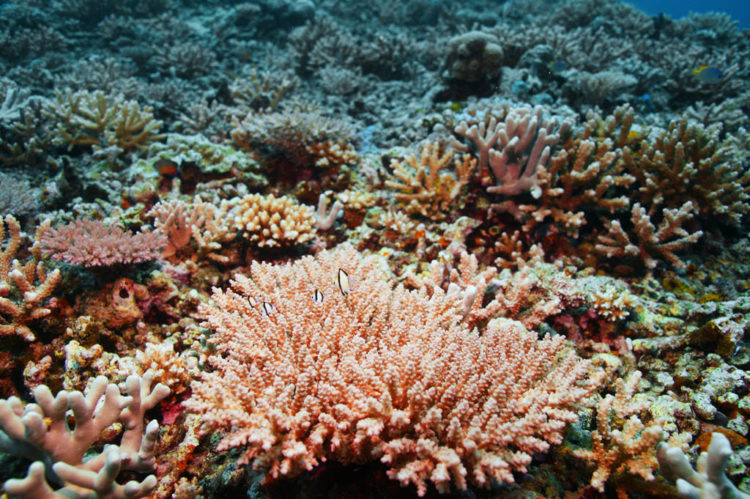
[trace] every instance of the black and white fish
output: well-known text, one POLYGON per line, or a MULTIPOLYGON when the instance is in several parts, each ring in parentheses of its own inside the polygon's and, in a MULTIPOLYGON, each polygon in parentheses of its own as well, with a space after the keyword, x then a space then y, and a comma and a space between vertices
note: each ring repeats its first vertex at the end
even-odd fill
POLYGON ((339 269, 337 276, 337 284, 343 295, 348 295, 352 289, 352 284, 349 277, 348 273, 342 269, 339 269))
POLYGON ((264 301, 262 305, 263 309, 262 313, 263 313, 267 316, 271 316, 275 311, 275 310, 272 304, 264 301))

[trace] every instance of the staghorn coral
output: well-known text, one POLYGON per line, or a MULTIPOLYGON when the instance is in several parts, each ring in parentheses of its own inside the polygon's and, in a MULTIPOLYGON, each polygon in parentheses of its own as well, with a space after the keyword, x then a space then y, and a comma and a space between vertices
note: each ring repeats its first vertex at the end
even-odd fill
POLYGON ((645 208, 638 203, 633 206, 631 214, 631 221, 636 243, 632 242, 631 237, 623 228, 619 220, 614 220, 607 224, 608 234, 599 234, 595 248, 596 252, 608 258, 634 257, 641 260, 647 268, 652 269, 657 265, 656 256, 662 257, 678 268, 684 268, 684 263, 675 253, 682 250, 687 246, 694 243, 704 234, 701 230, 689 232, 683 225, 693 217, 693 203, 688 201, 678 209, 662 209, 662 220, 656 228, 645 208))
MULTIPOLYGON (((22 265, 16 257, 22 241, 19 224, 12 216, 6 215, 4 222, 0 221, 0 243, 5 237, 6 225, 8 233, 8 241, 0 253, 0 336, 18 335, 28 342, 36 339, 30 326, 33 321, 44 318, 50 314, 51 310, 44 306, 44 302, 49 298, 61 279, 60 271, 56 269, 48 274, 41 262, 41 246, 36 242, 31 249, 32 258, 22 265)), ((37 233, 37 242, 41 234, 48 225, 42 225, 37 233)))
POLYGON ((664 433, 660 425, 653 421, 645 425, 637 415, 650 407, 652 401, 644 397, 634 397, 641 375, 640 371, 635 371, 626 378, 617 378, 615 395, 608 394, 600 400, 596 413, 596 428, 592 434, 591 449, 575 449, 573 453, 576 457, 595 463, 596 467, 590 482, 591 486, 599 491, 604 492, 605 484, 612 475, 626 473, 638 475, 646 480, 654 480, 653 472, 657 465, 655 448, 662 439, 664 433))
POLYGON ((454 152, 451 148, 444 149, 438 142, 427 142, 422 146, 419 159, 412 155, 405 157, 403 161, 391 159, 391 167, 395 180, 389 180, 385 182, 386 187, 398 191, 394 195, 395 200, 404 206, 405 211, 411 214, 415 213, 430 219, 437 220, 445 218, 453 209, 460 210, 463 191, 468 184, 477 162, 468 154, 454 158, 454 152), (452 160, 455 174, 449 173, 445 170, 452 160))
POLYGON ((719 135, 720 127, 690 124, 684 119, 670 123, 669 129, 657 135, 653 141, 645 140, 623 149, 623 158, 627 170, 635 179, 641 205, 648 206, 650 215, 659 207, 677 208, 690 200, 697 215, 702 218, 719 217, 738 223, 744 214, 750 210, 750 171, 732 153, 731 143, 722 141, 719 135))
POLYGON ((77 219, 69 224, 54 228, 45 228, 40 235, 39 242, 43 254, 48 257, 74 265, 89 267, 111 266, 117 264, 130 264, 158 259, 161 251, 166 244, 166 237, 160 233, 146 230, 135 234, 116 225, 106 225, 103 221, 87 219, 77 219))
POLYGON ((634 177, 624 172, 624 166, 619 153, 610 138, 599 140, 589 137, 588 133, 584 133, 568 140, 557 154, 549 160, 548 166, 537 167, 534 181, 538 194, 538 200, 534 204, 518 202, 512 199, 491 205, 493 210, 512 214, 519 222, 523 222, 525 231, 529 231, 546 220, 550 220, 577 238, 579 229, 594 215, 603 209, 608 211, 610 215, 629 206, 629 199, 623 191, 635 181, 634 177))
POLYGON ((1 450, 33 461, 25 478, 7 480, 2 489, 12 496, 39 499, 77 498, 96 497, 145 497, 156 485, 156 479, 152 474, 140 482, 132 481, 122 485, 115 482, 121 470, 146 471, 152 468, 154 463, 154 449, 159 427, 155 420, 144 427, 144 413, 154 407, 170 393, 169 389, 161 384, 151 387, 152 377, 149 372, 142 377, 135 375, 128 377, 125 383, 128 396, 122 396, 116 384, 109 384, 104 376, 94 379, 86 393, 61 391, 55 397, 45 384, 34 389, 35 403, 25 405, 16 397, 0 401, 0 446, 1 450), (118 420, 124 428, 120 444, 107 446, 104 451, 84 462, 84 456, 106 428, 118 420), (76 426, 72 429, 67 425, 67 411, 72 412, 76 426))
POLYGON ((218 449, 243 448, 242 461, 269 468, 269 477, 298 473, 328 459, 348 463, 379 459, 389 467, 388 476, 404 484, 416 484, 418 495, 426 494, 428 480, 441 491, 448 491, 451 483, 464 490, 468 482, 488 488, 493 480, 513 482, 513 470, 525 471, 533 453, 546 451, 551 444, 560 443, 565 424, 576 420, 573 406, 594 391, 601 378, 590 365, 565 348, 561 337, 540 339, 517 322, 501 318, 491 321, 481 335, 462 324, 467 303, 462 293, 434 288, 431 297, 424 291, 409 291, 392 283, 375 257, 363 259, 353 248, 346 247, 335 252, 324 251, 291 264, 277 266, 253 262, 249 276, 237 275, 228 290, 215 289, 212 303, 201 306, 218 352, 208 358, 213 370, 193 384, 193 396, 185 403, 190 410, 202 414, 206 430, 221 429, 228 431, 218 449))
POLYGON ((122 95, 110 96, 101 91, 81 91, 73 92, 69 90, 65 92, 57 92, 55 101, 51 101, 48 111, 49 117, 57 123, 57 132, 61 140, 72 148, 74 146, 91 146, 96 150, 115 146, 124 152, 144 148, 152 142, 162 138, 157 132, 163 123, 153 118, 151 107, 142 107, 135 101, 125 100, 122 95))

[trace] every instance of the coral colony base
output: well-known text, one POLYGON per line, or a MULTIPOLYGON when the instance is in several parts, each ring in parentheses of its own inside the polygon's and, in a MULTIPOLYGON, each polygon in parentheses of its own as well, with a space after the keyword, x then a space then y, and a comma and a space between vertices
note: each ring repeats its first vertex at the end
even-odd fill
POLYGON ((611 0, 525 1, 193 0, 6 0, 0 4, 0 482, 7 497, 38 498, 391 497, 745 497, 750 487, 750 239, 750 35, 723 13, 650 17, 628 4, 611 0))

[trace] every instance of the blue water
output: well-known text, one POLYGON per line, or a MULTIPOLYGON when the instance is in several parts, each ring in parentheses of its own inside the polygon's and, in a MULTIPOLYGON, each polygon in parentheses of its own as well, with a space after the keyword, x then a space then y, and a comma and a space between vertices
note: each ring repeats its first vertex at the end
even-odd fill
POLYGON ((662 12, 676 19, 687 15, 691 12, 705 13, 711 11, 725 12, 731 15, 734 19, 738 21, 741 28, 750 28, 750 3, 746 0, 659 0, 655 1, 651 0, 635 0, 629 2, 646 12, 653 15, 656 15, 662 12))

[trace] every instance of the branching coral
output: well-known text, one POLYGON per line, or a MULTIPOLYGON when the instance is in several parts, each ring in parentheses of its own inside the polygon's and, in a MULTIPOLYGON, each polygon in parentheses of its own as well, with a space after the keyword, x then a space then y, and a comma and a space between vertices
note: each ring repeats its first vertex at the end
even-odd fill
POLYGON ((202 307, 218 353, 208 360, 213 369, 193 385, 193 397, 186 403, 191 410, 201 413, 207 430, 221 428, 228 431, 218 449, 243 448, 242 461, 256 460, 254 465, 268 467, 272 477, 311 469, 327 459, 350 464, 378 459, 387 464, 390 478, 416 486, 420 496, 426 494, 428 481, 444 492, 452 483, 464 490, 468 482, 488 488, 493 480, 512 482, 514 470, 525 471, 533 455, 561 441, 566 423, 577 420, 573 407, 596 389, 601 377, 592 373, 590 365, 565 348, 562 337, 540 339, 517 322, 505 319, 492 320, 480 335, 463 324, 466 301, 460 292, 434 287, 432 295, 392 284, 375 258, 364 259, 350 247, 278 266, 253 262, 249 277, 237 274, 229 290, 214 289, 213 302, 202 307))
POLYGON ((750 209, 750 171, 734 157, 730 143, 719 139, 720 126, 705 127, 682 120, 671 123, 668 130, 660 134, 652 141, 644 140, 638 145, 623 148, 623 157, 628 172, 637 179, 638 195, 643 205, 648 206, 650 215, 658 207, 676 208, 688 201, 692 202, 697 215, 703 218, 721 216, 737 223, 750 209))
POLYGON ((144 428, 144 413, 154 407, 169 394, 169 389, 161 383, 151 388, 152 374, 129 376, 125 383, 128 396, 121 395, 117 385, 111 384, 103 377, 95 378, 85 395, 80 392, 59 392, 55 397, 45 384, 34 389, 35 403, 25 405, 16 397, 0 401, 0 450, 34 461, 25 478, 8 480, 3 487, 6 492, 15 496, 38 499, 81 498, 91 497, 92 493, 99 497, 121 498, 146 496, 156 485, 156 478, 152 475, 140 482, 131 481, 124 485, 115 482, 121 470, 145 471, 151 469, 154 463, 154 447, 160 425, 153 420, 144 428), (120 420, 124 428, 120 444, 107 446, 101 453, 85 461, 84 456, 106 428, 120 420), (71 429, 67 420, 68 411, 72 412, 76 426, 71 429), (56 490, 51 487, 63 487, 56 490))
POLYGON ((450 213, 451 208, 460 209, 460 199, 463 193, 463 188, 467 185, 476 165, 476 160, 467 154, 454 158, 454 151, 448 148, 441 152, 441 144, 427 142, 422 147, 419 160, 414 156, 408 156, 402 161, 391 159, 391 169, 396 180, 389 180, 384 184, 389 188, 399 191, 393 197, 400 203, 404 204, 407 213, 416 213, 430 219, 443 219, 450 213), (455 175, 444 171, 452 161, 455 169, 455 175))
POLYGON ((230 219, 231 226, 246 238, 259 247, 281 247, 298 245, 310 241, 314 236, 314 213, 312 208, 297 202, 293 198, 285 196, 277 197, 272 194, 267 195, 251 194, 243 197, 223 207, 224 211, 231 205, 225 213, 230 219))
POLYGON ((647 398, 633 399, 641 375, 640 371, 635 371, 627 379, 617 378, 615 395, 608 394, 600 402, 597 409, 597 425, 592 435, 592 449, 575 449, 574 455, 597 465, 591 479, 591 486, 602 492, 609 477, 614 473, 627 473, 636 474, 647 480, 654 480, 653 472, 657 465, 655 447, 663 438, 662 428, 653 422, 646 426, 637 415, 646 410, 651 403, 647 398), (621 429, 614 429, 615 423, 618 427, 622 424, 621 429))
POLYGON ((465 120, 461 121, 455 129, 455 133, 474 142, 478 150, 479 173, 482 183, 489 183, 487 168, 490 167, 496 184, 486 188, 489 193, 511 196, 527 192, 537 199, 540 194, 537 179, 538 170, 544 167, 551 154, 551 149, 566 133, 572 122, 565 120, 558 127, 558 119, 543 117, 543 107, 520 106, 508 109, 488 109, 477 123, 471 124, 465 120), (501 119, 496 118, 499 110, 501 119))
POLYGON ((637 203, 632 208, 631 222, 636 243, 631 242, 631 237, 623 228, 619 220, 613 220, 608 225, 608 233, 599 235, 595 250, 600 254, 609 258, 630 256, 640 259, 649 269, 654 268, 657 264, 656 256, 666 259, 676 267, 681 268, 685 265, 675 253, 696 242, 703 235, 702 231, 689 232, 683 225, 693 217, 693 203, 689 201, 678 209, 665 209, 661 212, 663 217, 657 229, 645 209, 637 203))
POLYGON ((130 264, 158 259, 161 251, 166 243, 166 237, 158 232, 144 231, 134 234, 116 225, 107 225, 102 221, 86 219, 78 219, 66 225, 54 228, 47 228, 42 231, 39 242, 44 255, 70 264, 88 267, 109 266, 117 264, 130 264))
POLYGON ((121 95, 109 96, 100 91, 91 92, 85 91, 57 93, 56 100, 51 103, 49 111, 50 117, 58 123, 57 131, 61 139, 71 146, 91 146, 98 150, 114 146, 124 151, 147 147, 150 142, 161 139, 157 132, 163 123, 154 119, 150 108, 140 106, 137 102, 125 100, 121 95))
POLYGON ((35 336, 30 327, 31 322, 48 316, 51 312, 44 304, 61 280, 60 270, 47 273, 41 261, 41 250, 37 243, 31 248, 32 258, 23 265, 15 258, 21 245, 20 225, 12 216, 7 215, 4 224, 0 221, 0 242, 4 240, 6 227, 9 233, 7 244, 0 254, 0 336, 18 335, 27 341, 33 341, 35 336))

